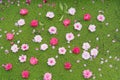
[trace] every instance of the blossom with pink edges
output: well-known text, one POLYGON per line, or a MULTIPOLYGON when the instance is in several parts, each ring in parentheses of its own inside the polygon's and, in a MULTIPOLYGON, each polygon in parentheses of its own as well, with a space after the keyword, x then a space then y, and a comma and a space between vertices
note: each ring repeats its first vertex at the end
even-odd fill
POLYGON ((29 49, 29 45, 27 44, 22 44, 21 48, 24 52, 25 51, 29 49))
POLYGON ((84 51, 83 50, 82 57, 83 59, 87 60, 91 57, 89 53, 90 52, 84 51))
POLYGON ((40 47, 40 50, 44 51, 48 49, 48 45, 44 43, 44 45, 43 43, 40 47))
POLYGON ((100 13, 97 17, 97 20, 101 22, 103 22, 105 20, 105 16, 101 14, 100 13))
POLYGON ((24 62, 26 62, 27 56, 26 55, 23 55, 19 56, 19 61, 23 63, 24 62))
POLYGON ((50 34, 56 34, 57 32, 57 28, 53 26, 51 26, 48 30, 50 34))
POLYGON ((83 49, 86 50, 87 50, 91 47, 89 43, 88 42, 84 42, 82 46, 83 49))
POLYGON ((55 14, 54 16, 54 12, 48 11, 46 15, 46 17, 50 18, 54 18, 55 14))
POLYGON ((32 65, 36 65, 38 63, 38 59, 34 57, 31 57, 30 60, 30 64, 32 65))
POLYGON ((43 80, 52 80, 52 74, 48 72, 44 74, 43 80))
POLYGON ((72 7, 68 9, 68 13, 71 15, 75 15, 76 11, 76 9, 72 7))
POLYGON ((94 32, 96 31, 96 26, 91 24, 90 24, 88 28, 89 31, 94 32))
POLYGON ((56 63, 56 62, 55 58, 51 57, 52 58, 48 58, 47 64, 50 66, 54 66, 56 63))
POLYGON ((71 40, 72 41, 74 39, 74 35, 71 31, 70 33, 66 33, 66 39, 68 42, 69 44, 71 40))
POLYGON ((17 53, 19 49, 17 44, 13 44, 11 47, 12 52, 16 53, 16 51, 17 53))
POLYGON ((92 72, 88 69, 86 70, 84 70, 83 73, 83 77, 87 79, 91 78, 92 76, 92 72))
POLYGON ((82 24, 78 22, 77 21, 74 25, 74 29, 80 31, 82 28, 82 24))
POLYGON ((23 19, 19 19, 16 24, 16 26, 21 26, 25 25, 25 20, 23 19))
POLYGON ((41 35, 35 35, 34 39, 32 40, 35 42, 39 43, 43 40, 42 39, 41 35))
POLYGON ((93 49, 92 48, 90 52, 91 56, 92 56, 96 57, 98 54, 98 49, 94 48, 93 49))
POLYGON ((60 54, 64 54, 63 55, 67 52, 66 51, 65 47, 60 47, 58 50, 59 55, 60 54))

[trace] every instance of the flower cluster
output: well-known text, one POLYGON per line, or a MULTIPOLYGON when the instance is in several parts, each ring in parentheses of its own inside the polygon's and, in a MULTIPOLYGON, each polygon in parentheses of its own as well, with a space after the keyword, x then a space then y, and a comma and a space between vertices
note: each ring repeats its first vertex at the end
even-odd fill
MULTIPOLYGON (((51 56, 50 54, 49 58, 47 56, 46 65, 49 67, 56 67, 57 63, 58 65, 57 60, 58 56, 64 56, 68 55, 68 51, 73 54, 70 54, 74 56, 80 55, 82 58, 82 60, 87 60, 95 58, 98 54, 99 52, 98 50, 100 49, 92 47, 91 43, 89 42, 84 42, 80 41, 80 44, 72 42, 72 41, 76 40, 80 40, 76 37, 76 33, 80 33, 83 30, 85 30, 85 27, 83 23, 82 25, 82 20, 88 23, 86 30, 87 28, 88 33, 92 33, 90 34, 96 33, 97 28, 97 24, 93 24, 92 21, 89 23, 91 19, 92 19, 92 14, 87 13, 83 15, 82 19, 81 21, 75 19, 73 24, 73 20, 70 19, 72 18, 64 18, 64 14, 59 21, 63 21, 61 23, 63 27, 60 28, 64 28, 66 32, 63 36, 66 40, 66 42, 62 42, 62 41, 58 35, 59 31, 58 32, 59 28, 58 25, 56 26, 52 24, 52 26, 49 25, 47 28, 43 26, 41 25, 43 25, 40 21, 39 19, 33 19, 28 22, 25 17, 26 15, 28 16, 30 10, 28 11, 29 10, 25 8, 21 8, 23 9, 20 9, 19 14, 22 18, 21 18, 15 22, 15 26, 17 26, 20 28, 24 28, 24 25, 25 27, 27 23, 29 23, 29 27, 27 28, 31 28, 33 30, 32 42, 30 43, 20 43, 20 40, 17 41, 17 44, 14 39, 17 39, 15 35, 16 34, 20 34, 18 33, 13 32, 15 31, 9 32, 6 31, 6 35, 5 39, 9 42, 11 43, 10 50, 13 52, 11 53, 16 53, 20 51, 22 51, 18 58, 18 61, 22 64, 23 64, 28 61, 30 65, 31 66, 35 66, 39 64, 40 60, 39 56, 35 56, 33 53, 34 56, 30 56, 29 54, 26 54, 26 52, 31 52, 33 51, 28 51, 32 49, 32 47, 30 44, 36 43, 36 48, 34 48, 40 52, 37 53, 42 52, 46 54, 48 53, 46 52, 50 50, 49 46, 50 47, 51 45, 53 49, 58 51, 56 57, 50 57, 51 56), (42 39, 47 36, 42 34, 45 30, 47 32, 49 36, 46 37, 50 40, 46 41, 45 39, 42 39), (38 28, 40 29, 40 34, 34 33, 37 28, 38 28), (69 47, 64 46, 63 43, 67 45, 69 47), (82 42, 82 46, 80 45, 82 42), (42 29, 43 32, 41 32, 42 29), (62 45, 60 44, 61 42, 62 44, 62 45), (75 44, 76 44, 78 45, 76 46, 75 44), (66 31, 68 30, 69 32, 66 31), (40 28, 38 27, 42 27, 40 28), (50 43, 47 43, 48 42, 50 43), (67 44, 68 43, 70 44, 67 44)), ((68 71, 72 72, 72 67, 74 67, 74 63, 70 62, 71 59, 68 59, 69 61, 64 61, 66 62, 62 63, 64 69, 68 71)), ((93 76, 93 72, 91 70, 87 69, 82 72, 84 78, 87 79, 91 78, 93 76)), ((45 19, 50 20, 52 20, 57 17, 55 17, 55 13, 51 11, 49 11, 43 16, 47 16, 46 17, 45 19)), ((69 9, 66 7, 68 15, 68 16, 73 17, 76 13, 76 9, 72 7, 69 8, 69 9)), ((27 79, 28 79, 30 75, 30 71, 26 70, 23 70, 21 73, 22 78, 27 79)), ((48 72, 45 72, 43 76, 43 80, 52 80, 52 73, 48 72)), ((13 64, 11 63, 7 63, 2 65, 5 70, 8 71, 12 70, 13 66, 13 64)), ((104 22, 105 21, 105 17, 103 14, 99 14, 96 19, 100 22, 104 22)), ((31 3, 31 0, 26 0, 26 3, 29 4, 31 3)), ((43 3, 47 3, 47 0, 43 0, 43 3)), ((39 4, 39 7, 42 7, 42 4, 39 4)), ((77 60, 78 63, 81 61, 77 60)), ((9 52, 7 49, 6 52, 9 52)), ((80 35, 81 34, 77 35, 80 36, 80 35)), ((23 31, 18 31, 21 32, 23 31)), ((49 5, 48 3, 47 5, 49 5)), ((40 14, 41 16, 41 13, 40 14)), ((42 62, 41 63, 42 65, 42 62)))

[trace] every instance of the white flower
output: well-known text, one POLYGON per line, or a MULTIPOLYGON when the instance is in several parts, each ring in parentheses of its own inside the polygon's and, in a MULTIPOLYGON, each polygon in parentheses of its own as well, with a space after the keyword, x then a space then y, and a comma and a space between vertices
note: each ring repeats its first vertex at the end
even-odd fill
POLYGON ((23 26, 25 24, 25 20, 23 19, 19 19, 17 23, 19 26, 23 26))
POLYGON ((98 53, 98 50, 96 48, 92 48, 94 49, 91 49, 91 55, 95 57, 96 57, 98 53))
POLYGON ((26 55, 22 55, 20 56, 19 57, 19 61, 22 62, 26 62, 27 56, 26 55))
POLYGON ((54 66, 56 63, 56 62, 55 58, 51 57, 53 58, 48 58, 47 64, 50 66, 54 66))
POLYGON ((53 26, 51 26, 48 30, 50 34, 56 34, 57 32, 57 28, 53 26))
POLYGON ((82 57, 82 58, 86 60, 90 58, 91 57, 89 53, 90 52, 84 51, 83 50, 82 57))
POLYGON ((74 39, 74 35, 71 31, 71 33, 66 33, 66 40, 69 42, 74 39))
POLYGON ((39 47, 41 48, 39 49, 44 51, 48 49, 48 45, 44 43, 45 44, 43 44, 39 47))
POLYGON ((68 13, 71 15, 75 15, 76 11, 76 9, 72 7, 68 9, 68 13))
POLYGON ((66 53, 66 49, 64 47, 60 47, 58 50, 58 53, 61 54, 65 54, 66 53))
POLYGON ((100 13, 97 17, 97 20, 101 22, 103 22, 105 20, 105 16, 101 14, 100 13))
POLYGON ((82 24, 81 24, 78 22, 74 24, 74 29, 79 30, 79 32, 82 28, 82 24))
POLYGON ((21 48, 24 52, 25 51, 29 49, 29 45, 27 44, 22 44, 21 48))
POLYGON ((83 43, 82 48, 85 50, 87 50, 91 47, 89 43, 88 42, 84 42, 86 43, 83 43))
POLYGON ((88 28, 91 32, 95 32, 96 30, 96 26, 91 24, 90 24, 88 28))
POLYGON ((35 42, 41 43, 40 42, 42 41, 42 37, 40 35, 36 35, 33 40, 35 42))
POLYGON ((53 18, 55 16, 54 13, 49 11, 48 13, 47 11, 46 17, 51 18, 53 18))
POLYGON ((15 26, 19 26, 17 22, 16 21, 15 26))
POLYGON ((11 46, 12 53, 13 52, 15 53, 18 52, 19 49, 17 44, 15 44, 11 46))

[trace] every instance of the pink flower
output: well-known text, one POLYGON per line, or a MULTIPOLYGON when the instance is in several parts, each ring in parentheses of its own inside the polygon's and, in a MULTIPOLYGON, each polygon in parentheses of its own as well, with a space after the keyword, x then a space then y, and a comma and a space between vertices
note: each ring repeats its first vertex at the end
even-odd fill
POLYGON ((89 14, 85 14, 84 16, 84 20, 88 21, 89 20, 91 19, 91 15, 89 14))
POLYGON ((22 55, 20 56, 19 57, 19 61, 22 62, 26 62, 27 56, 26 55, 22 55))
POLYGON ((29 71, 25 70, 26 71, 22 71, 22 78, 26 78, 26 80, 29 76, 29 71))
POLYGON ((43 0, 43 3, 47 3, 47 0, 43 0))
POLYGON ((66 52, 66 49, 64 47, 60 47, 58 50, 59 54, 63 54, 63 56, 66 52))
POLYGON ((12 64, 10 63, 8 63, 2 66, 6 69, 4 70, 8 70, 7 71, 12 69, 12 64))
POLYGON ((83 50, 82 57, 84 60, 88 60, 91 56, 90 56, 89 52, 85 51, 84 52, 83 50))
POLYGON ((63 22, 64 26, 67 27, 69 26, 70 22, 70 20, 69 19, 65 19, 63 22))
POLYGON ((34 57, 31 57, 30 60, 30 64, 32 65, 36 65, 38 63, 38 59, 34 57))
POLYGON ((38 25, 38 20, 32 20, 30 24, 32 28, 33 27, 37 27, 38 25))
POLYGON ((14 36, 15 35, 11 33, 7 33, 6 35, 6 39, 9 40, 13 40, 14 36))
POLYGON ((23 15, 27 15, 28 14, 28 10, 24 8, 20 10, 20 14, 23 15))
POLYGON ((41 8, 42 8, 43 5, 42 4, 38 4, 38 7, 41 8))
POLYGON ((28 50, 29 48, 28 44, 22 44, 21 49, 24 51, 28 50))
POLYGON ((57 28, 53 26, 51 26, 48 30, 50 34, 56 34, 57 32, 57 28))
POLYGON ((41 35, 35 35, 34 39, 32 40, 35 42, 36 42, 40 43, 42 40, 42 39, 41 35))
POLYGON ((80 31, 82 28, 82 24, 81 24, 78 22, 74 24, 74 29, 80 31))
POLYGON ((50 18, 54 18, 55 14, 54 16, 54 12, 48 11, 46 15, 46 17, 50 18))
POLYGON ((56 62, 55 58, 51 57, 53 58, 48 58, 47 64, 50 66, 54 66, 56 63, 56 62))
POLYGON ((74 35, 71 31, 71 33, 66 33, 66 39, 68 42, 68 43, 74 39, 74 35))
POLYGON ((80 52, 80 48, 78 47, 74 47, 72 50, 73 53, 75 54, 79 54, 80 52))
POLYGON ((88 28, 91 32, 95 32, 96 30, 96 26, 91 24, 90 24, 88 28))
POLYGON ((68 9, 68 13, 71 15, 75 15, 76 11, 76 9, 72 7, 68 9))
POLYGON ((83 43, 82 48, 85 50, 87 50, 91 47, 89 43, 88 42, 84 42, 86 43, 83 43))
POLYGON ((50 43, 52 46, 56 46, 58 43, 58 39, 54 37, 52 39, 51 37, 50 43))
POLYGON ((48 49, 48 45, 44 43, 45 44, 43 44, 39 47, 41 48, 39 49, 44 51, 48 49))
POLYGON ((92 49, 91 49, 90 53, 92 54, 90 55, 96 57, 98 54, 98 49, 94 48, 92 49))
POLYGON ((97 20, 101 22, 103 22, 105 20, 105 16, 101 14, 100 13, 97 17, 97 20))
POLYGON ((19 27, 25 25, 25 20, 23 19, 19 19, 17 23, 16 23, 19 27))
POLYGON ((84 70, 83 73, 84 78, 87 78, 88 79, 92 77, 92 72, 89 70, 84 70))
POLYGON ((71 69, 72 66, 70 62, 66 62, 65 64, 64 62, 64 68, 68 70, 71 69))
POLYGON ((44 76, 43 80, 52 80, 52 74, 48 72, 44 74, 44 76))
POLYGON ((32 0, 26 0, 26 3, 30 5, 31 1, 32 0))
POLYGON ((16 53, 16 51, 17 53, 19 49, 17 44, 13 44, 11 47, 12 52, 16 53))

